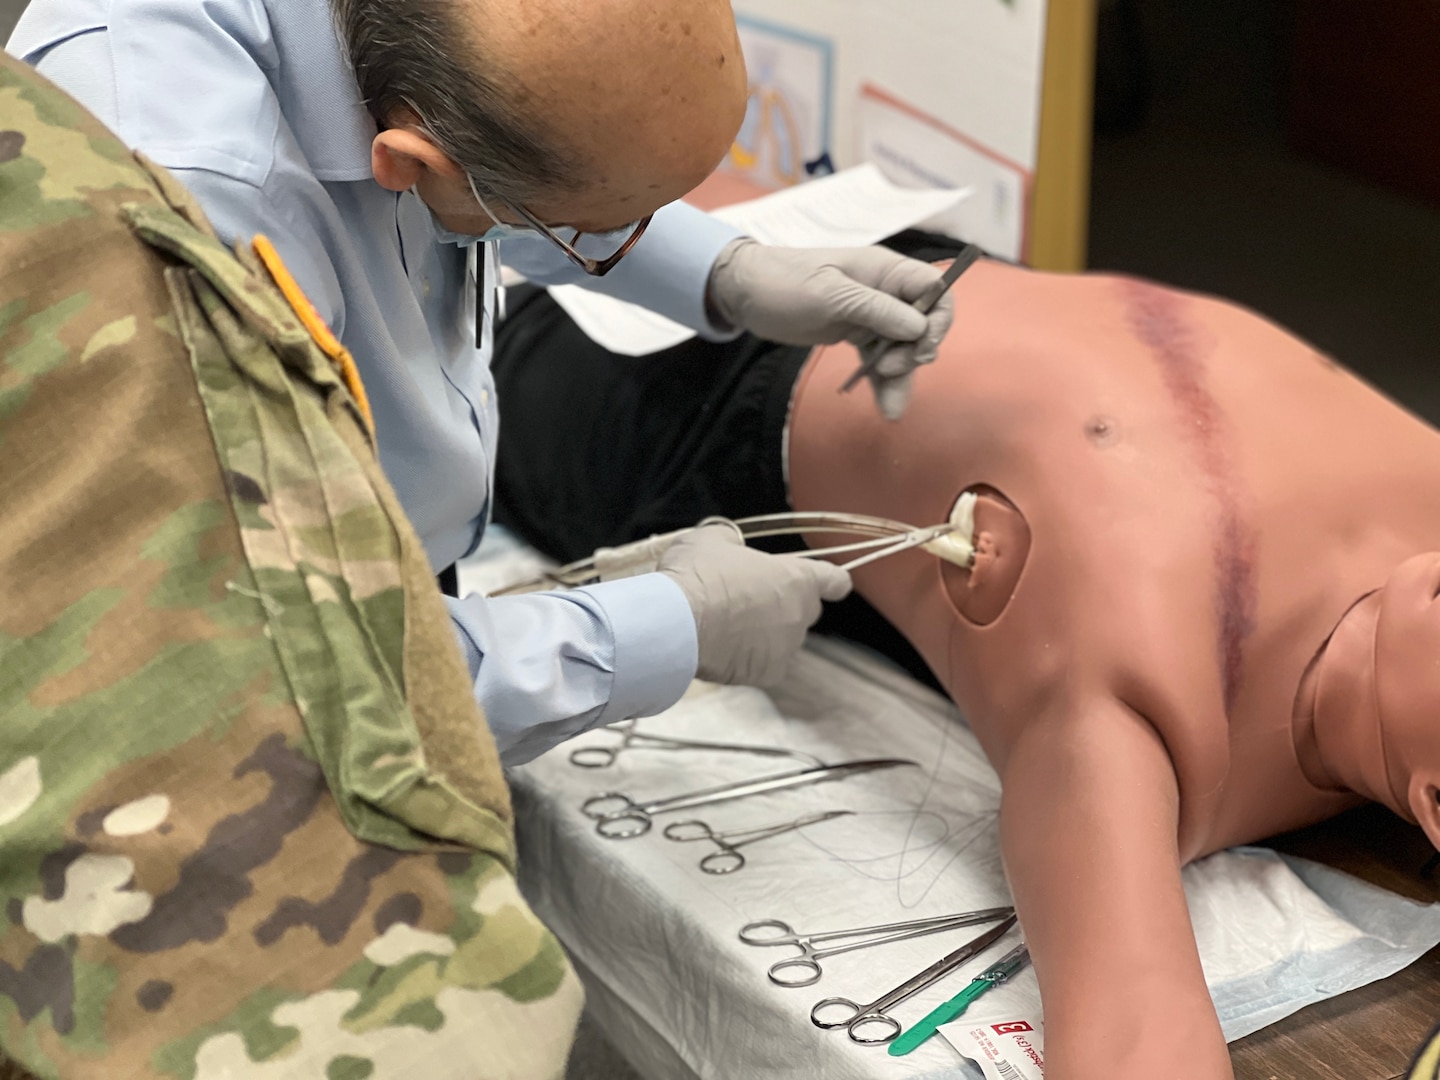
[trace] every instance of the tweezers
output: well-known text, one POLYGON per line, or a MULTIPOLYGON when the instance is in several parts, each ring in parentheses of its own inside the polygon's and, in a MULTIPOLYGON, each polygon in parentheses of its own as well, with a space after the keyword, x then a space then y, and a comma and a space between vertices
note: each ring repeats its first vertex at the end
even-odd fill
MULTIPOLYGON (((983 254, 982 250, 974 244, 967 244, 957 255, 939 280, 913 304, 914 309, 922 315, 928 315, 963 273, 971 267, 983 254)), ((863 379, 873 373, 889 348, 895 342, 877 338, 862 346, 861 353, 869 355, 840 388, 840 393, 847 393, 863 379)))

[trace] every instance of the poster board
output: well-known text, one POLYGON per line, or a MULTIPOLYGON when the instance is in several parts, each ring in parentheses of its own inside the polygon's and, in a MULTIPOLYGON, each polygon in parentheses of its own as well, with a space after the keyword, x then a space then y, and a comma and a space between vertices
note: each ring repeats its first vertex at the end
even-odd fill
POLYGON ((928 226, 977 242, 997 255, 1060 269, 1076 269, 1083 260, 1085 205, 1088 194, 1088 152, 1082 165, 1055 157, 1056 176, 1042 176, 1042 113, 1069 131, 1061 142, 1072 150, 1081 136, 1088 151, 1089 91, 1083 80, 1092 67, 1095 0, 737 0, 733 3, 750 77, 750 103, 741 132, 723 168, 767 189, 778 188, 870 160, 900 185, 972 187, 972 197, 928 226), (1069 99, 1064 110, 1045 109, 1052 74, 1069 99), (1052 62, 1057 54, 1067 54, 1058 69, 1052 62))

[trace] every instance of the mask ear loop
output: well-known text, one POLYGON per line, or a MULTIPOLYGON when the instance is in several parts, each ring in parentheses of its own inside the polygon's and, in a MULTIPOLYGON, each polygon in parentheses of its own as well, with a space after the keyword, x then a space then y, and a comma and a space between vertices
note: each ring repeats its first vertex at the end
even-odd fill
POLYGON ((479 194, 478 189, 468 171, 465 171, 466 180, 473 197, 493 223, 498 226, 502 224, 479 194))
MULTIPOLYGON (((413 113, 417 114, 417 123, 404 125, 403 129, 422 136, 443 152, 443 145, 440 141, 423 121, 418 119, 419 111, 407 98, 404 103, 413 113)), ((480 195, 472 177, 468 170, 460 167, 473 197, 495 226, 506 227, 496 218, 480 195)), ((410 191, 423 202, 417 184, 411 186, 410 191)))
POLYGON ((527 224, 501 222, 491 210, 486 202, 480 197, 476 183, 466 170, 465 176, 473 197, 495 226, 501 230, 519 232, 534 232, 533 227, 527 224))

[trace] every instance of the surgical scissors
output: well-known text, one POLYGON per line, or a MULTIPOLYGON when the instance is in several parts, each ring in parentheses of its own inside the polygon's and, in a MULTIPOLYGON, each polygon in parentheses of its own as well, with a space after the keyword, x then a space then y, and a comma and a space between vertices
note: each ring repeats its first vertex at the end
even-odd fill
POLYGON ((746 781, 732 783, 675 796, 638 803, 628 795, 618 792, 605 792, 587 799, 581 806, 583 814, 597 822, 596 831, 610 839, 633 838, 650 831, 653 816, 831 780, 843 779, 856 774, 899 766, 918 766, 917 762, 901 759, 873 759, 807 768, 746 781))
POLYGON ((803 987, 816 984, 824 973, 819 960, 846 953, 942 932, 952 929, 996 921, 1013 915, 1012 907, 999 907, 936 917, 853 929, 801 935, 781 920, 764 920, 747 924, 739 931, 739 939, 745 944, 758 947, 792 946, 801 950, 800 955, 776 962, 767 971, 768 979, 777 985, 787 987, 803 987), (857 938, 864 940, 826 948, 815 948, 823 943, 857 938), (786 976, 785 972, 797 972, 795 977, 786 976))
POLYGON ((1000 924, 952 952, 871 1003, 861 1005, 847 998, 835 997, 824 999, 813 1006, 810 1014, 813 1025, 826 1030, 846 1028, 851 1041, 864 1045, 880 1045, 893 1041, 904 1028, 886 1012, 943 978, 995 943, 1016 924, 1016 916, 1012 914, 1000 924), (841 1007, 851 1011, 845 1019, 825 1020, 820 1016, 824 1010, 841 1007), (883 1034, 868 1038, 859 1033, 866 1025, 880 1025, 884 1030, 883 1034))
POLYGON ((714 875, 724 875, 740 870, 746 865, 746 859, 738 849, 760 841, 853 813, 847 810, 836 810, 815 814, 790 822, 719 834, 706 822, 695 820, 672 823, 662 831, 667 839, 678 842, 709 841, 715 844, 720 850, 705 855, 698 864, 703 872, 714 875))
POLYGON ((612 723, 603 729, 621 735, 621 742, 615 746, 587 746, 574 749, 569 756, 571 764, 581 768, 598 769, 612 766, 621 753, 632 748, 677 751, 686 750, 746 753, 759 756, 793 758, 818 767, 824 763, 814 756, 786 748, 678 739, 639 732, 633 719, 612 723))

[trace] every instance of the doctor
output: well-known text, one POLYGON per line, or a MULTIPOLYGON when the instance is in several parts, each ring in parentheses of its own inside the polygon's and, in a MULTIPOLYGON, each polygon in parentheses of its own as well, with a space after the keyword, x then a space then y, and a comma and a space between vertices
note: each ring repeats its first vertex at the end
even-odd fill
MULTIPOLYGON (((727 526, 708 527, 671 550, 659 572, 577 591, 492 600, 455 596, 453 564, 476 548, 489 517, 498 414, 490 368, 500 259, 540 283, 576 282, 644 305, 718 340, 746 331, 796 345, 879 336, 897 341, 874 384, 879 407, 893 417, 903 410, 913 368, 931 360, 951 318, 948 303, 926 319, 908 307, 938 276, 930 266, 875 249, 812 251, 766 247, 676 200, 707 176, 727 150, 745 112, 746 78, 729 0, 31 0, 8 47, 82 101, 129 143, 175 172, 197 196, 224 240, 242 243, 267 234, 320 314, 355 356, 374 410, 381 458, 447 589, 456 631, 503 759, 515 764, 593 726, 665 710, 697 675, 719 681, 766 683, 781 673, 825 601, 847 594, 849 577, 832 565, 747 550, 727 526)), ((586 432, 555 430, 554 439, 583 438, 586 432)))

